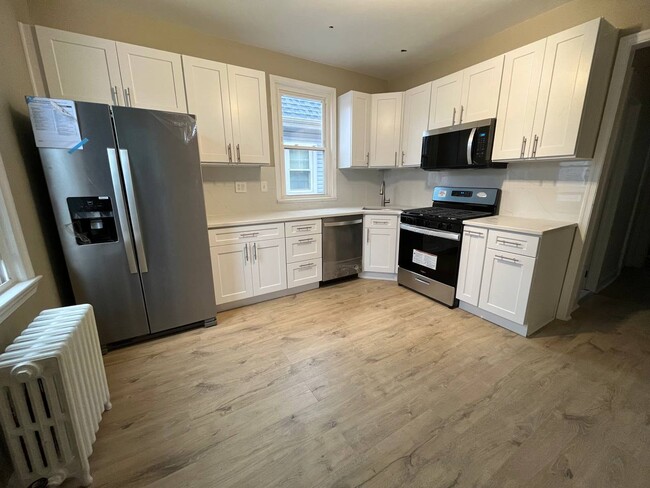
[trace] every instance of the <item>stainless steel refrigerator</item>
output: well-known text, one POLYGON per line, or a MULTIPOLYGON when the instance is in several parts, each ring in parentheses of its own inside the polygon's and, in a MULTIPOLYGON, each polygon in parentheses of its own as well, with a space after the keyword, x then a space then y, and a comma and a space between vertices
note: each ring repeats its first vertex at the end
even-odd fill
POLYGON ((93 305, 102 344, 107 345, 196 323, 215 324, 216 310, 200 164, 194 119, 191 115, 78 102, 76 107, 81 137, 88 140, 82 149, 71 152, 65 149, 39 148, 58 229, 76 301, 93 305))

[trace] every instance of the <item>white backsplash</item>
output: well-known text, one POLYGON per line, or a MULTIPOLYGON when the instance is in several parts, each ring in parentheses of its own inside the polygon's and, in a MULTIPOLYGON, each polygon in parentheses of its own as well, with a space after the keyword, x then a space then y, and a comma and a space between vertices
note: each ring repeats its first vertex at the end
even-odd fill
POLYGON ((381 181, 381 172, 362 169, 337 170, 337 199, 329 201, 290 203, 277 203, 275 167, 242 167, 222 166, 216 167, 202 166, 203 182, 208 220, 226 216, 247 215, 277 211, 318 208, 347 207, 361 207, 367 205, 378 205, 380 201, 379 188, 381 181), (235 181, 247 183, 247 193, 235 193, 235 181), (261 192, 261 181, 268 182, 268 192, 261 192))
POLYGON ((504 215, 576 222, 580 214, 591 167, 591 161, 551 162, 536 161, 512 163, 505 169, 490 169, 426 172, 419 169, 397 169, 384 172, 387 189, 387 197, 396 204, 407 207, 430 206, 434 186, 455 186, 500 188, 502 192, 499 214, 504 215))

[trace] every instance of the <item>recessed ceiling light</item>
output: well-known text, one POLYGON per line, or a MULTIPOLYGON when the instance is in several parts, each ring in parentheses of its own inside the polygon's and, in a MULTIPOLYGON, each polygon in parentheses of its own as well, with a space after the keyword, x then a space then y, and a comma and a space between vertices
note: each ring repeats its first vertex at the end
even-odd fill
POLYGON ((408 51, 405 49, 401 49, 402 54, 403 53, 406 53, 408 51))
POLYGON ((331 25, 330 24, 329 29, 334 29, 334 27, 335 26, 331 25))

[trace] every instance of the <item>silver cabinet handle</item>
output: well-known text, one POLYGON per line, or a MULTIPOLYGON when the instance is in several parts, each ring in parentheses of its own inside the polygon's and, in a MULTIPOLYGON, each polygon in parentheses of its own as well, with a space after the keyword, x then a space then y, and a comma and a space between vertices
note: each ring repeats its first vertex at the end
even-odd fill
POLYGON ((112 86, 111 89, 111 97, 114 105, 119 105, 119 102, 117 97, 117 93, 118 91, 117 86, 112 86))
POLYGON ((128 88, 124 88, 124 92, 125 106, 130 107, 132 107, 131 96, 130 92, 130 88, 126 87, 128 88))
POLYGON ((523 158, 524 158, 525 153, 525 149, 527 141, 527 138, 524 136, 523 135, 521 151, 520 157, 523 158))
POLYGON ((227 150, 228 158, 228 162, 231 163, 232 163, 232 152, 231 143, 228 143, 227 150))
POLYGON ((518 247, 522 247, 522 243, 517 242, 513 241, 506 240, 501 238, 497 238, 496 241, 497 243, 509 246, 518 247))
POLYGON ((369 166, 369 158, 370 154, 371 153, 367 152, 366 157, 366 165, 369 166))
POLYGON ((517 263, 520 261, 518 259, 505 256, 501 255, 496 255, 494 256, 498 259, 510 261, 517 263))
POLYGON ((398 155, 397 151, 395 151, 394 156, 394 164, 396 167, 397 163, 397 153, 398 155))
POLYGON ((450 125, 455 125, 456 108, 454 105, 453 109, 452 120, 452 124, 450 125))
POLYGON ((471 236, 484 237, 485 235, 486 234, 476 231, 465 230, 464 232, 469 235, 471 236))
POLYGON ((260 234, 257 232, 254 232, 250 233, 244 233, 240 234, 240 238, 245 238, 256 237, 260 234))
POLYGON ((309 239, 299 239, 298 242, 302 244, 310 243, 315 242, 315 239, 311 238, 307 238, 309 239))
POLYGON ((372 220, 371 223, 374 224, 378 224, 385 225, 389 224, 389 221, 381 220, 372 220))
POLYGON ((116 152, 114 148, 107 148, 108 159, 115 197, 115 201, 119 223, 122 234, 129 270, 131 274, 137 274, 137 269, 136 261, 131 233, 129 226, 126 207, 116 152))
POLYGON ((307 231, 312 230, 312 227, 314 226, 305 226, 301 227, 297 227, 296 229, 299 231, 307 231))
POLYGON ((240 151, 240 146, 238 143, 236 146, 237 162, 239 163, 241 162, 240 151))
POLYGON ((537 133, 534 137, 532 152, 531 156, 535 158, 536 154, 538 142, 539 139, 537 133))
POLYGON ((245 244, 244 246, 245 262, 247 262, 249 261, 249 257, 248 244, 245 244))
POLYGON ((315 263, 311 262, 310 263, 306 263, 299 265, 299 268, 310 268, 315 266, 315 263))
POLYGON ((122 171, 127 195, 129 202, 129 210, 135 243, 136 252, 141 273, 147 273, 148 269, 141 229, 137 208, 135 192, 132 178, 130 162, 128 150, 124 149, 119 149, 120 163, 122 166, 122 171))
POLYGON ((368 228, 367 231, 367 235, 366 240, 368 244, 370 241, 370 228, 368 228))
POLYGON ((257 252, 256 243, 253 243, 253 261, 256 262, 257 260, 257 252))
POLYGON ((462 104, 460 107, 459 124, 462 124, 463 117, 464 107, 462 104))

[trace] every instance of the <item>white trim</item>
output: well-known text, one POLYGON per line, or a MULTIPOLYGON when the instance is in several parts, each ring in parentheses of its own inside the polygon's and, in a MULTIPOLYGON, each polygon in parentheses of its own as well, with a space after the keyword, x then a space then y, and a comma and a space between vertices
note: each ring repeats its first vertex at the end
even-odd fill
POLYGON ((32 88, 32 95, 41 97, 48 97, 48 93, 45 84, 45 79, 38 51, 34 26, 18 22, 22 45, 25 56, 31 84, 32 88))
POLYGON ((605 199, 607 184, 612 167, 611 162, 616 141, 612 141, 612 136, 618 134, 621 121, 619 106, 624 95, 628 71, 636 50, 650 45, 650 29, 624 37, 620 40, 612 75, 594 156, 592 169, 578 223, 579 232, 584 240, 576 239, 571 255, 556 317, 565 320, 569 319, 572 313, 577 307, 577 300, 589 255, 594 244, 597 233, 596 220, 600 217, 605 199))
POLYGON ((270 84, 274 156, 275 164, 277 200, 280 203, 292 203, 310 201, 336 200, 337 196, 336 187, 337 152, 336 145, 336 89, 330 87, 273 75, 269 75, 270 84), (314 195, 306 194, 287 195, 285 174, 284 153, 285 147, 283 143, 281 120, 281 102, 280 97, 283 93, 300 97, 311 98, 323 101, 323 138, 324 148, 301 147, 300 149, 311 150, 324 150, 325 194, 314 195))
POLYGON ((0 247, 3 251, 3 258, 10 274, 15 283, 0 294, 0 323, 12 313, 30 296, 36 291, 36 286, 41 277, 36 277, 30 260, 25 240, 21 229, 3 161, 0 154, 0 237, 3 241, 0 247))

